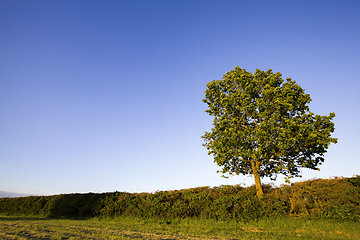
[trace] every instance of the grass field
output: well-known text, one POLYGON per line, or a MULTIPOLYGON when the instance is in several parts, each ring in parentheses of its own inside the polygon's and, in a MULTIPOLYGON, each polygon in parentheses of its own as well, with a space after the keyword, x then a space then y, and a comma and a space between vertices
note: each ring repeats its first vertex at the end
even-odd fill
POLYGON ((114 219, 96 219, 80 220, 58 219, 49 219, 37 217, 26 217, 0 216, 0 239, 360 239, 360 222, 340 222, 317 219, 285 218, 287 219, 264 219, 256 221, 244 222, 223 222, 212 220, 181 219, 171 220, 149 220, 125 217, 121 217, 114 219))

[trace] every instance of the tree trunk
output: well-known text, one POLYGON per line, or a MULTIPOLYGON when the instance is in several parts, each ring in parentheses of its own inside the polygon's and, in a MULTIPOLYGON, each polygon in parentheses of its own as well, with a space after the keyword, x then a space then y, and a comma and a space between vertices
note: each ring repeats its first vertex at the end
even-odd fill
POLYGON ((253 160, 252 163, 252 169, 254 177, 257 194, 257 197, 260 198, 262 198, 264 194, 263 191, 261 183, 261 181, 259 173, 259 167, 257 166, 256 165, 255 161, 257 160, 253 160))

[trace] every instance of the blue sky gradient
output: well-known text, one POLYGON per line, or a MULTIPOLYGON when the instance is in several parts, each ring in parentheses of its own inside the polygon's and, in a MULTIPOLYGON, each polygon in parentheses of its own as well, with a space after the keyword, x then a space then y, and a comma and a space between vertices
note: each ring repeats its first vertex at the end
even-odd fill
MULTIPOLYGON (((42 195, 77 192, 108 192, 112 191, 147 192, 226 184, 253 184, 252 176, 236 176, 226 180, 216 173, 218 168, 203 146, 201 136, 211 128, 212 118, 205 113, 206 104, 202 103, 207 83, 222 76, 237 65, 250 71, 271 69, 293 79, 311 95, 310 109, 316 114, 325 115, 336 112, 334 137, 339 139, 338 144, 330 146, 320 172, 303 170, 303 180, 317 177, 348 176, 359 174, 360 164, 358 152, 360 108, 360 72, 360 1, 176 1, 145 0, 127 1, 20 1, 0 0, 0 191, 42 195)), ((279 176, 277 184, 282 183, 283 177, 279 176)), ((265 184, 271 180, 264 178, 265 184)))

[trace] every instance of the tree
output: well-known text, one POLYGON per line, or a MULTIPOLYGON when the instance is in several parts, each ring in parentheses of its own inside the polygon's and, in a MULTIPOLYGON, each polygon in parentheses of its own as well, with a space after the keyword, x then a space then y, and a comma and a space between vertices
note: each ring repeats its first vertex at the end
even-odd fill
POLYGON ((330 136, 334 129, 334 124, 331 120, 335 117, 335 113, 331 113, 327 116, 314 115, 309 109, 308 105, 311 101, 310 94, 304 94, 304 90, 295 81, 288 78, 284 81, 280 72, 273 73, 271 69, 265 72, 258 69, 253 74, 236 66, 234 70, 226 73, 221 80, 214 80, 208 83, 203 102, 208 105, 207 114, 214 116, 213 128, 202 137, 208 150, 208 154, 214 156, 214 162, 222 168, 223 177, 242 174, 246 175, 250 174, 254 176, 258 198, 264 196, 261 184, 261 178, 268 177, 274 181, 278 174, 284 174, 286 179, 294 177, 301 177, 301 168, 307 168, 315 170, 319 170, 318 166, 324 162, 324 155, 331 143, 337 144, 337 139, 330 136))

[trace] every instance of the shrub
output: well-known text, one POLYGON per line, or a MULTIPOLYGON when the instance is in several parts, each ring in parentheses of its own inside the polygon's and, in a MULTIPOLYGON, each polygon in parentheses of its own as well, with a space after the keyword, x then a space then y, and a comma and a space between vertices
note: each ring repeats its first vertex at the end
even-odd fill
POLYGON ((223 220, 249 220, 261 218, 287 217, 291 216, 298 217, 306 216, 307 217, 328 218, 340 220, 360 221, 360 175, 350 178, 315 179, 276 187, 269 185, 263 185, 265 196, 259 200, 256 196, 256 190, 254 186, 244 188, 237 185, 232 186, 226 185, 212 188, 208 187, 202 187, 186 189, 175 191, 159 191, 155 193, 134 193, 118 192, 98 194, 64 194, 52 196, 36 196, 16 198, 0 198, 0 213, 12 215, 36 215, 55 218, 65 217, 70 218, 127 216, 148 218, 167 219, 192 217, 193 218, 205 218, 223 220))

